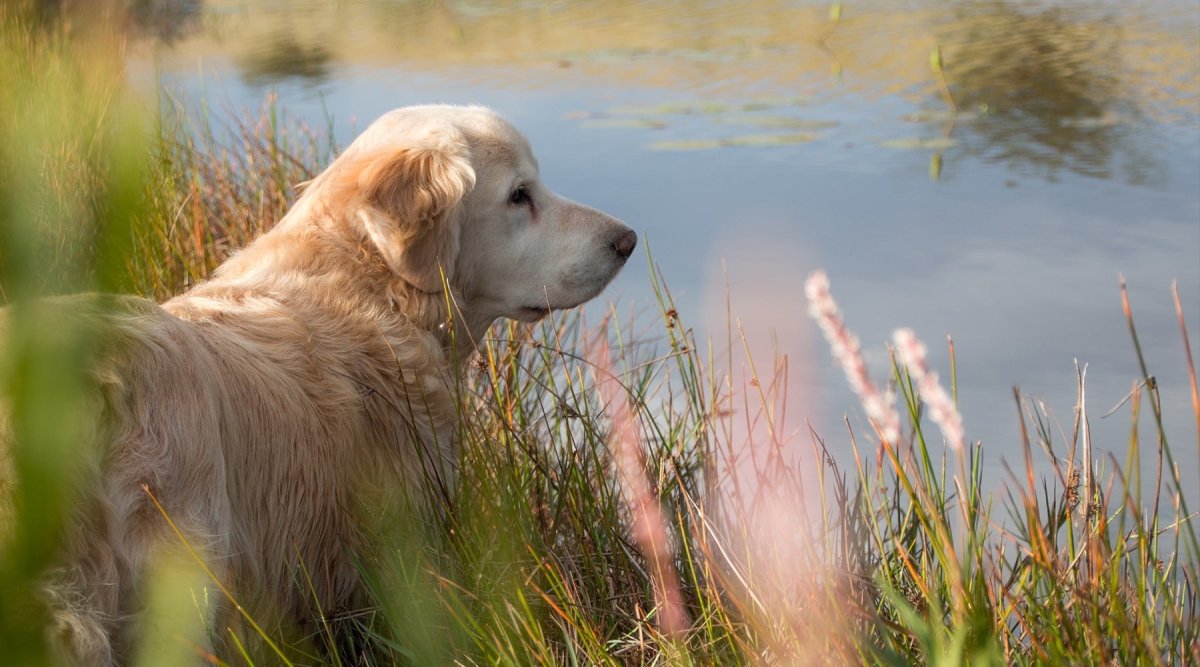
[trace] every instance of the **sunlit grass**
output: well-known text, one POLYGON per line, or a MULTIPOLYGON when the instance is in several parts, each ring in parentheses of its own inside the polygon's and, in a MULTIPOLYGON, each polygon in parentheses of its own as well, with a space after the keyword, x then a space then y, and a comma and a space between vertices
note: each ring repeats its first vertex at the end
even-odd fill
POLYGON ((107 259, 126 253, 129 225, 141 209, 147 149, 138 111, 122 91, 120 55, 103 21, 88 29, 37 19, 38 13, 18 2, 0 5, 0 214, 0 296, 8 306, 0 319, 0 555, 0 647, 10 664, 39 664, 51 659, 43 629, 50 626, 39 583, 60 544, 63 525, 74 516, 75 481, 97 462, 78 446, 92 427, 86 420, 86 375, 89 359, 97 345, 96 331, 64 319, 59 308, 39 296, 98 287, 109 290, 126 289, 125 273, 107 259))
MULTIPOLYGON (((479 664, 1184 664, 1197 661, 1197 539, 1184 497, 1191 481, 1178 479, 1174 462, 1192 451, 1166 439, 1157 390, 1146 367, 1126 409, 1131 421, 1127 443, 1093 442, 1082 414, 1063 442, 1043 406, 1013 391, 1024 461, 1002 488, 984 488, 980 444, 947 449, 920 390, 922 375, 897 360, 879 390, 893 392, 899 426, 886 429, 874 404, 866 410, 878 432, 811 434, 799 458, 777 422, 784 377, 774 360, 746 359, 752 375, 738 387, 678 314, 663 276, 651 271, 660 312, 626 322, 614 308, 598 323, 567 313, 536 327, 499 325, 477 358, 465 362, 461 388, 461 483, 449 508, 435 516, 385 503, 367 506, 376 548, 359 556, 373 595, 368 609, 324 609, 311 638, 256 628, 252 618, 226 627, 203 628, 203 566, 182 542, 151 569, 145 641, 134 650, 141 664, 163 664, 199 655, 221 663, 374 665, 479 664), (832 457, 821 438, 849 440, 856 455, 848 463, 832 457), (1156 448, 1160 464, 1153 473, 1140 468, 1144 447, 1156 448), (1153 422, 1156 442, 1139 441, 1137 423, 1153 422)), ((90 288, 166 297, 202 280, 230 253, 279 219, 301 183, 333 157, 326 133, 287 122, 273 104, 244 119, 174 103, 152 124, 124 96, 117 53, 104 34, 74 35, 2 8, 5 34, 0 59, 0 250, 4 301, 2 367, 5 413, 0 470, 0 640, 6 664, 52 664, 55 658, 42 630, 49 618, 39 591, 71 508, 73 483, 90 455, 77 449, 86 411, 86 367, 95 336, 43 316, 38 296, 90 288)), ((944 368, 948 397, 957 397, 953 372, 944 368)), ((1080 373, 1079 403, 1086 406, 1086 383, 1080 373)), ((1176 360, 1195 368, 1189 351, 1176 360)))

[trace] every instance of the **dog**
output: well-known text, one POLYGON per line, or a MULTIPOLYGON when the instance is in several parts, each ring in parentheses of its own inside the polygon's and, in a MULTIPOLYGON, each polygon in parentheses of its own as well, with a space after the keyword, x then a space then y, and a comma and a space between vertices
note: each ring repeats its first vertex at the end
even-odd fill
POLYGON ((636 247, 637 233, 609 215, 558 196, 543 185, 529 143, 514 127, 486 107, 433 106, 402 107, 375 120, 327 169, 304 187, 292 208, 274 227, 225 261, 209 280, 160 305, 135 297, 70 297, 57 306, 100 323, 105 343, 91 372, 95 442, 86 444, 91 471, 48 588, 56 637, 78 664, 124 664, 136 645, 147 568, 184 538, 199 549, 212 572, 253 615, 304 626, 321 610, 353 609, 364 603, 364 585, 355 561, 367 544, 356 508, 358 490, 376 485, 434 489, 443 497, 455 486, 455 379, 487 330, 500 317, 529 322, 592 299, 612 280, 636 247), (305 584, 297 584, 296 563, 306 568, 305 584))

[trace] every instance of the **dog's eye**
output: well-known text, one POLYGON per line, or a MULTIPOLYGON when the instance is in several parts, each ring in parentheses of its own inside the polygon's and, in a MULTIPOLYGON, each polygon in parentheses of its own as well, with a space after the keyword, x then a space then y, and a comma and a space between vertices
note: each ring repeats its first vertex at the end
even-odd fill
POLYGON ((527 205, 532 204, 532 198, 526 186, 522 185, 512 191, 509 197, 509 203, 512 205, 527 205))

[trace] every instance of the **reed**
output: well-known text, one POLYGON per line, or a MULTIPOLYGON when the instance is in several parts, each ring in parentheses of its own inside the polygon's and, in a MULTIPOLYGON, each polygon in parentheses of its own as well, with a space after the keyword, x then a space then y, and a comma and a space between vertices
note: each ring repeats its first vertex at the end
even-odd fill
MULTIPOLYGON (((680 315, 665 280, 650 263, 659 313, 626 320, 614 306, 593 323, 579 312, 557 315, 537 326, 499 325, 468 368, 460 386, 461 485, 443 523, 406 511, 382 516, 378 551, 362 561, 376 604, 358 611, 325 610, 313 637, 275 636, 269 627, 199 628, 192 590, 206 574, 186 553, 157 565, 147 613, 170 627, 138 649, 144 665, 195 659, 196 639, 209 634, 217 654, 199 656, 210 663, 379 665, 428 664, 732 665, 859 664, 1187 664, 1200 662, 1195 522, 1174 462, 1186 451, 1168 445, 1157 388, 1146 365, 1129 401, 1130 436, 1127 442, 1094 442, 1088 429, 1085 374, 1079 372, 1077 420, 1070 439, 1059 441, 1046 408, 1013 389, 1024 462, 1000 488, 983 488, 981 443, 964 440, 953 369, 949 390, 939 382, 912 332, 897 332, 892 366, 873 378, 823 276, 809 283, 808 304, 858 393, 873 433, 810 434, 803 449, 783 437, 777 409, 787 392, 786 371, 777 360, 745 359, 752 373, 739 387, 680 315), (1139 451, 1149 445, 1158 453, 1157 471, 1143 475, 1139 451), (824 437, 847 440, 852 460, 838 460, 824 437), (1137 425, 1150 418, 1157 440, 1139 441, 1137 425)), ((10 664, 54 664, 56 657, 39 629, 46 618, 38 587, 68 514, 79 424, 74 421, 90 349, 88 332, 56 330, 36 312, 39 295, 79 289, 124 290, 165 298, 204 278, 224 257, 278 220, 303 183, 337 152, 324 130, 294 123, 269 100, 259 115, 237 116, 171 102, 153 119, 128 100, 103 35, 81 39, 11 8, 0 8, 5 40, 0 55, 0 104, 0 286, 7 304, 0 369, 10 447, 0 458, 0 646, 10 664), (88 104, 69 104, 86 85, 88 104)), ((1185 349, 1178 362, 1194 367, 1179 306, 1185 349)), ((1132 306, 1126 298, 1125 313, 1139 358, 1132 306)))

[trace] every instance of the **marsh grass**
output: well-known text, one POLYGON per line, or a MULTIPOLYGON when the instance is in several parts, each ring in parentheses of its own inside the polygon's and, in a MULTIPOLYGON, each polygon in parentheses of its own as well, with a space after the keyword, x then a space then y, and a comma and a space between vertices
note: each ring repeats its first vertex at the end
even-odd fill
MULTIPOLYGON (((433 515, 400 505, 374 508, 379 547, 361 559, 376 604, 364 610, 323 610, 312 636, 297 638, 247 621, 228 628, 201 627, 203 569, 182 547, 155 564, 146 617, 157 625, 136 654, 147 665, 203 659, 213 663, 377 665, 906 664, 1193 664, 1200 661, 1195 523, 1174 460, 1192 453, 1168 444, 1157 388, 1145 363, 1127 405, 1131 435, 1127 442, 1094 442, 1088 429, 1085 372, 1079 372, 1077 417, 1064 441, 1046 409, 1014 388, 1014 417, 1021 426, 1023 456, 1002 488, 984 489, 980 443, 946 449, 911 368, 895 361, 887 383, 902 424, 885 429, 869 407, 874 431, 787 438, 779 407, 786 398, 786 367, 778 360, 745 359, 746 380, 736 385, 733 362, 740 334, 729 331, 727 364, 687 327, 662 276, 651 270, 660 313, 625 319, 613 308, 593 325, 577 312, 557 316, 534 328, 502 324, 464 366, 460 389, 461 484, 445 511, 433 515), (837 460, 821 437, 849 441, 853 460, 837 460), (1146 446, 1157 452, 1153 472, 1140 466, 1146 446), (1154 442, 1139 440, 1139 422, 1153 423, 1154 442), (200 649, 209 635, 215 656, 200 649)), ((289 122, 272 103, 259 114, 236 116, 174 104, 149 123, 124 101, 113 45, 37 26, 17 10, 0 9, 5 39, 0 72, 7 95, 0 100, 0 198, 5 314, 2 376, 10 447, 0 459, 0 636, 5 664, 51 664, 56 660, 41 631, 47 618, 38 590, 70 508, 70 482, 87 453, 79 452, 84 377, 92 336, 40 317, 34 296, 83 289, 124 290, 164 298, 202 279, 230 253, 279 219, 303 182, 336 153, 325 133, 289 122)), ((1194 367, 1183 325, 1184 347, 1176 362, 1194 367)), ((1139 359, 1132 307, 1125 310, 1139 359)), ((296 563, 297 585, 304 586, 306 564, 296 563)), ((951 369, 948 396, 958 396, 951 369)))
POLYGON ((299 188, 337 155, 328 134, 290 120, 270 97, 258 111, 238 111, 230 107, 214 112, 205 104, 190 110, 175 98, 165 94, 159 105, 158 129, 151 160, 152 181, 146 192, 148 207, 134 239, 135 247, 126 259, 128 276, 136 292, 161 299, 180 293, 204 278, 235 251, 275 224, 284 214, 299 188))
POLYGON ((41 19, 33 7, 14 2, 0 5, 0 195, 0 298, 9 305, 0 319, 0 397, 0 576, 0 649, 9 664, 40 664, 52 659, 40 629, 49 625, 37 582, 59 546, 61 528, 71 514, 73 482, 92 462, 76 447, 90 426, 80 417, 86 403, 84 373, 96 342, 95 331, 64 323, 50 304, 35 297, 90 288, 114 291, 127 288, 123 271, 105 258, 127 253, 131 221, 139 215, 146 171, 146 146, 138 109, 125 94, 120 79, 122 61, 106 22, 73 27, 41 19))

